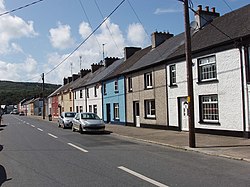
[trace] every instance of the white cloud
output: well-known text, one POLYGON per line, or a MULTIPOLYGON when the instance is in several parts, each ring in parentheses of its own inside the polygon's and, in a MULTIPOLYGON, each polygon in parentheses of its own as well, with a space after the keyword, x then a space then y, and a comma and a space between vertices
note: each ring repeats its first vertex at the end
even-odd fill
MULTIPOLYGON (((10 43, 12 40, 17 39, 24 37, 33 37, 38 35, 39 34, 35 32, 32 21, 25 22, 22 18, 16 16, 12 16, 8 14, 1 17, 0 18, 0 54, 5 54, 10 52, 14 49, 11 48, 14 46, 10 45, 10 43)), ((4 1, 0 1, 0 10, 1 12, 5 12, 4 1)))
POLYGON ((49 30, 50 34, 50 41, 53 47, 59 49, 66 49, 72 47, 74 43, 74 39, 72 38, 71 37, 71 27, 68 25, 62 25, 59 21, 57 28, 53 28, 49 30))
POLYGON ((177 13, 182 11, 183 10, 175 9, 167 9, 157 8, 154 13, 154 14, 159 15, 159 14, 172 13, 177 13))
POLYGON ((92 30, 89 24, 90 23, 85 22, 82 22, 79 27, 79 32, 83 39, 84 38, 85 39, 87 37, 91 34, 92 30))
POLYGON ((129 42, 131 42, 132 45, 137 46, 143 46, 147 43, 144 42, 146 42, 148 37, 143 27, 140 23, 132 23, 134 24, 130 24, 128 28, 127 38, 129 42))

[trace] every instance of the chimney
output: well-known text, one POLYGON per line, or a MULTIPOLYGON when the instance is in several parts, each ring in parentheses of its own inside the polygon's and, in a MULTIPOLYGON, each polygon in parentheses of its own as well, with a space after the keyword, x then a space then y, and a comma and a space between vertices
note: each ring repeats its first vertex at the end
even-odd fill
POLYGON ((68 83, 72 82, 73 78, 72 77, 68 77, 68 83))
POLYGON ((74 74, 72 75, 73 81, 74 81, 80 77, 80 75, 78 74, 74 74))
POLYGON ((63 85, 66 85, 68 83, 68 79, 66 78, 64 78, 63 81, 63 85))
POLYGON ((82 78, 90 72, 92 71, 89 69, 81 69, 80 74, 81 78, 82 78))
POLYGON ((130 57, 136 52, 142 49, 139 47, 125 47, 124 50, 124 60, 126 60, 130 57))
POLYGON ((155 32, 151 34, 152 46, 152 48, 155 48, 164 42, 168 39, 174 36, 175 35, 168 33, 170 32, 165 33, 167 32, 155 32))
POLYGON ((197 22, 198 28, 196 29, 201 29, 203 27, 207 24, 211 22, 212 22, 212 20, 220 16, 220 14, 216 12, 215 11, 215 7, 211 8, 211 11, 209 11, 209 6, 206 6, 204 11, 203 9, 202 11, 202 5, 198 5, 198 8, 195 14, 195 21, 197 22))
POLYGON ((105 67, 108 67, 109 66, 114 62, 120 58, 116 57, 106 57, 104 60, 105 67))
POLYGON ((95 63, 97 64, 93 63, 91 66, 91 72, 93 73, 100 68, 104 66, 101 64, 95 63))

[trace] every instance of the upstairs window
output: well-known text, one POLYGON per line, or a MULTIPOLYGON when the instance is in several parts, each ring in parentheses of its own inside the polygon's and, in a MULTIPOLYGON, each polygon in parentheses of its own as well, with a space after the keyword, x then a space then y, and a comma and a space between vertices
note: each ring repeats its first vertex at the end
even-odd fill
POLYGON ((128 91, 131 92, 133 91, 132 84, 132 77, 128 77, 128 91))
POLYGON ((89 88, 86 88, 86 97, 89 98, 89 88))
POLYGON ((80 98, 83 98, 83 94, 81 89, 80 92, 80 98))
POLYGON ((103 83, 103 94, 106 95, 107 93, 106 87, 106 83, 103 83))
POLYGON ((216 60, 215 56, 212 56, 204 58, 198 60, 198 77, 200 82, 210 81, 212 80, 216 80, 217 78, 216 61, 216 60))
POLYGON ((114 83, 114 91, 116 92, 120 91, 118 89, 118 80, 115 80, 114 83))
POLYGON ((152 82, 152 72, 151 72, 144 74, 145 85, 145 89, 149 89, 153 87, 152 82))
POLYGON ((95 86, 94 89, 94 96, 97 97, 97 86, 95 86))
POLYGON ((175 65, 170 65, 169 68, 170 82, 170 86, 176 85, 176 65, 174 64, 175 65))

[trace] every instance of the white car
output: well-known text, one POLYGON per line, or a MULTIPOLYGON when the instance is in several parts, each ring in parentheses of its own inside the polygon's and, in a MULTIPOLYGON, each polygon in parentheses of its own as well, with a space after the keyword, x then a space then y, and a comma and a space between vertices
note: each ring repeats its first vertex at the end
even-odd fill
POLYGON ((105 129, 105 124, 102 119, 101 119, 94 113, 77 113, 74 118, 72 122, 73 122, 72 129, 72 131, 78 130, 81 134, 82 133, 85 131, 104 131, 105 129))
POLYGON ((72 121, 76 114, 75 112, 62 112, 58 119, 58 127, 62 127, 61 126, 64 128, 71 128, 72 126, 72 121))

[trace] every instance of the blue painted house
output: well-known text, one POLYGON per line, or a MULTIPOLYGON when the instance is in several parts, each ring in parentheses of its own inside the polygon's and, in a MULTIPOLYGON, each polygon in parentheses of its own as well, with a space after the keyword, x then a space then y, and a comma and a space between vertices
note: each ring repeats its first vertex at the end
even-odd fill
POLYGON ((132 65, 148 52, 151 48, 146 48, 142 50, 140 49, 142 48, 132 47, 125 47, 124 52, 124 62, 114 71, 108 76, 103 79, 102 83, 103 107, 103 119, 105 123, 110 123, 122 125, 126 125, 126 89, 128 85, 125 80, 125 76, 122 72, 132 65))

